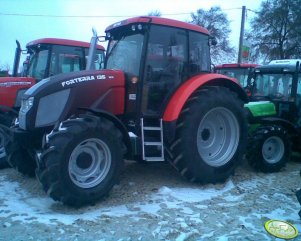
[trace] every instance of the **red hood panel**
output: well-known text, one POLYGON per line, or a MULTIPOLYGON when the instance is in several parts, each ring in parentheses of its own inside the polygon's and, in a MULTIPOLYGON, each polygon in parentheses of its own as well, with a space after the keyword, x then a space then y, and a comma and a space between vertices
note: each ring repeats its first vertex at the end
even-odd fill
POLYGON ((15 102, 18 91, 21 90, 27 89, 34 85, 36 81, 34 78, 22 77, 1 77, 0 80, 0 105, 3 106, 10 107, 10 108, 14 107, 15 102))

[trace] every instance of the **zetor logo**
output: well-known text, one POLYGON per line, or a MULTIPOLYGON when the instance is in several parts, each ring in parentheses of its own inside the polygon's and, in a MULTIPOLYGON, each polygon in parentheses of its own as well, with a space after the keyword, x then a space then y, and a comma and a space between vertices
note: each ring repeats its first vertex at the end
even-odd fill
POLYGON ((68 86, 70 85, 77 84, 79 83, 93 80, 98 79, 103 80, 101 79, 106 79, 106 76, 104 75, 91 76, 93 75, 89 76, 85 76, 77 78, 76 78, 62 82, 62 87, 68 86))

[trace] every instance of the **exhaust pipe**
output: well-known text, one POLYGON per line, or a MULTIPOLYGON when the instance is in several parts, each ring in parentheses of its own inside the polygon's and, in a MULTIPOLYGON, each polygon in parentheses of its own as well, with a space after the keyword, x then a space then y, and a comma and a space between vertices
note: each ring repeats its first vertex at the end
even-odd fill
POLYGON ((86 68, 86 70, 93 70, 94 68, 93 60, 96 52, 96 47, 98 39, 97 33, 95 29, 94 28, 92 29, 93 35, 91 39, 89 51, 88 56, 86 68))
POLYGON ((17 77, 18 73, 19 64, 22 50, 21 47, 21 46, 18 40, 16 40, 17 47, 15 53, 14 63, 13 66, 13 71, 12 75, 13 77, 17 77))

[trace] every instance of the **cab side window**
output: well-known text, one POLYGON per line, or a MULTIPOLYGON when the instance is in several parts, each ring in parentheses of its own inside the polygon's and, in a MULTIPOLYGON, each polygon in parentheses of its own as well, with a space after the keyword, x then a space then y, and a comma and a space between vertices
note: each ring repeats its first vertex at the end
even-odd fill
POLYGON ((210 60, 210 54, 208 45, 209 45, 208 37, 200 33, 193 32, 189 32, 189 50, 190 48, 189 61, 190 71, 191 75, 197 74, 201 72, 210 72, 211 63, 210 60))

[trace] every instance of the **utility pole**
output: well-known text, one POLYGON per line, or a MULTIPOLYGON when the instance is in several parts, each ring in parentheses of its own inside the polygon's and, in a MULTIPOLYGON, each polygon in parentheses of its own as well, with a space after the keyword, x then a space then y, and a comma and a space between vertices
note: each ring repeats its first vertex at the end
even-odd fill
POLYGON ((245 18, 246 6, 242 6, 242 11, 241 24, 240 35, 239 46, 238 59, 238 63, 241 63, 242 57, 243 40, 244 38, 244 32, 245 18))

